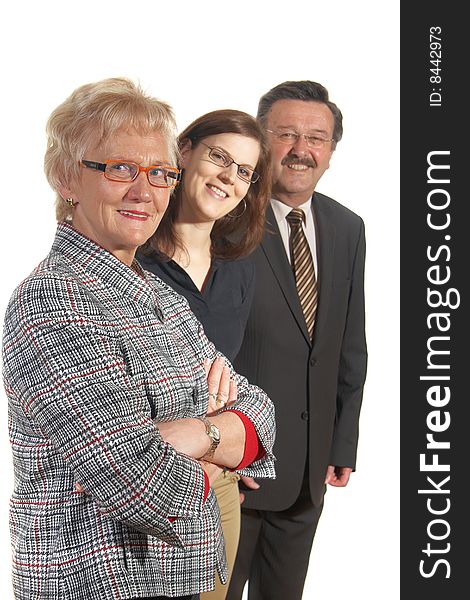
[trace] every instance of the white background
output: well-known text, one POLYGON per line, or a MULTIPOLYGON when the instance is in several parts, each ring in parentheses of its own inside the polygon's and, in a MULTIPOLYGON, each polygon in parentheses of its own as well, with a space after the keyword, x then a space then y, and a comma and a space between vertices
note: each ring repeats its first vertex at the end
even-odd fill
MULTIPOLYGON (((314 0, 256 2, 256 0, 175 2, 154 0, 99 2, 11 2, 3 9, 0 40, 2 61, 1 126, 1 273, 0 314, 1 320, 11 291, 47 253, 55 231, 54 198, 42 171, 45 142, 44 125, 51 111, 79 85, 111 76, 126 76, 139 81, 147 91, 173 105, 180 130, 199 115, 218 108, 237 108, 255 115, 260 95, 284 80, 312 79, 325 85, 343 113, 345 134, 317 190, 337 199, 365 218, 367 242, 366 290, 367 304, 367 332, 370 357, 361 421, 358 469, 345 489, 329 488, 311 557, 304 598, 391 600, 399 598, 399 394, 398 332, 399 194, 399 76, 399 3, 368 0, 321 2, 314 0)), ((0 553, 0 598, 11 598, 8 499, 13 483, 7 428, 6 396, 0 391, 1 420, 0 553)))

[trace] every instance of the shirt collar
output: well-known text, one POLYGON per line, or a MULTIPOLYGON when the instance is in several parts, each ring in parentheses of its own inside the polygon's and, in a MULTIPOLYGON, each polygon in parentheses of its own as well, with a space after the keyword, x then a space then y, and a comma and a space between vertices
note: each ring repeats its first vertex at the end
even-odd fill
MULTIPOLYGON (((272 197, 271 201, 271 205, 275 216, 278 223, 284 221, 289 213, 293 207, 289 206, 278 200, 272 197)), ((301 205, 297 207, 303 210, 307 219, 312 209, 312 197, 308 201, 301 205)))

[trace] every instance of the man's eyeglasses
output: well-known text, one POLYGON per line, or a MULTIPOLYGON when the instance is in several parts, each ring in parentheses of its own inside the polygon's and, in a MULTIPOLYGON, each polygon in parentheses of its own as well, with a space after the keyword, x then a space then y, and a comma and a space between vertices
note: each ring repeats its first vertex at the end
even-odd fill
POLYGON ((293 131, 275 131, 267 129, 266 131, 274 135, 280 143, 292 146, 296 144, 300 137, 303 137, 308 147, 313 148, 322 148, 325 144, 333 141, 333 138, 328 139, 314 135, 310 135, 302 133, 298 133, 293 131))
POLYGON ((224 167, 228 167, 233 164, 237 165, 237 176, 242 180, 248 183, 254 183, 259 180, 259 174, 250 167, 243 165, 237 163, 221 149, 217 147, 211 147, 203 142, 199 142, 203 145, 206 146, 209 150, 208 156, 211 161, 218 166, 224 167))
POLYGON ((104 175, 108 180, 118 182, 130 182, 135 180, 141 172, 145 172, 149 181, 150 185, 160 188, 172 188, 176 186, 180 179, 180 169, 166 165, 152 165, 145 167, 133 162, 113 160, 108 160, 103 163, 86 160, 81 160, 82 165, 88 168, 102 171, 104 175))

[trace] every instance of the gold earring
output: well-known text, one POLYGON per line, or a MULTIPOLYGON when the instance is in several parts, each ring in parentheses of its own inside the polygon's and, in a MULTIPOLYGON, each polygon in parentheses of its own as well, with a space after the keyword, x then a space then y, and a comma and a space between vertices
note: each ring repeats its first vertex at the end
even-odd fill
POLYGON ((68 198, 64 200, 70 207, 74 207, 75 205, 74 199, 70 197, 71 198, 68 198))

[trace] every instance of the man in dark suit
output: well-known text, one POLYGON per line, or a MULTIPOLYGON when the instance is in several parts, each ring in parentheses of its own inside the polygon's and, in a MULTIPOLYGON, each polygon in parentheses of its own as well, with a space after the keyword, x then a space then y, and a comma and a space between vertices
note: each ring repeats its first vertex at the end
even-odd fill
POLYGON ((264 240, 252 256, 256 266, 256 288, 254 301, 241 350, 235 362, 237 370, 268 393, 276 407, 277 435, 275 448, 277 479, 259 484, 245 477, 245 498, 242 508, 242 528, 239 549, 227 600, 240 600, 245 582, 249 579, 248 600, 296 600, 301 598, 313 539, 322 508, 326 484, 345 487, 355 467, 359 418, 367 360, 364 315, 364 276, 365 242, 364 225, 361 218, 334 200, 315 191, 318 181, 329 166, 331 157, 342 134, 342 115, 322 85, 309 81, 284 82, 262 96, 257 117, 268 133, 273 151, 273 197, 268 212, 264 240), (300 289, 297 262, 290 210, 301 208, 299 222, 310 267, 310 284, 300 289), (310 293, 310 308, 305 308, 305 295, 310 293))

